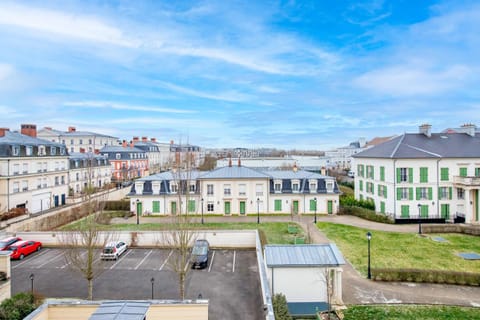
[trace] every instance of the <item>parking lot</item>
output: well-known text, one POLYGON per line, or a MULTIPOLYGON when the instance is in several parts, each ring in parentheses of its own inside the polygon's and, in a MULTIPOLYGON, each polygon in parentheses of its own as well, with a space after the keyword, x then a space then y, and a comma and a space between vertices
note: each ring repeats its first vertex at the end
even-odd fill
MULTIPOLYGON (((197 299, 200 295, 204 299, 209 299, 209 319, 260 319, 263 315, 263 306, 255 250, 211 250, 209 254, 209 263, 205 269, 196 269, 189 272, 186 282, 186 299, 197 299)), ((152 293, 152 283, 150 279, 154 278, 153 287, 153 299, 179 299, 179 288, 176 274, 170 270, 168 260, 173 252, 169 249, 146 249, 134 248, 126 251, 118 260, 107 261, 95 260, 96 265, 101 267, 102 272, 94 282, 94 299, 126 299, 134 300, 151 299, 152 293)), ((63 249, 45 248, 39 252, 31 255, 20 261, 12 261, 12 294, 31 290, 32 282, 28 276, 34 275, 33 286, 35 292, 45 297, 71 297, 83 299, 87 297, 87 282, 80 274, 73 271, 66 261, 63 249)))

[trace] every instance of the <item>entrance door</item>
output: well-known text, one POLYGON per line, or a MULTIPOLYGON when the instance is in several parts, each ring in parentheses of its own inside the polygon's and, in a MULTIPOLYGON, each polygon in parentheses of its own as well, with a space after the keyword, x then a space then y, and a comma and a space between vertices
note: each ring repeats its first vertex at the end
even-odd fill
POLYGON ((174 201, 172 201, 171 204, 171 214, 175 215, 177 212, 177 203, 174 201))
POLYGON ((61 197, 61 204, 64 205, 66 204, 66 199, 65 194, 62 194, 61 197))
POLYGON ((59 199, 58 195, 55 195, 54 198, 54 205, 55 207, 59 206, 59 199))
POLYGON ((327 206, 328 214, 333 214, 333 204, 332 200, 328 200, 327 202, 327 206))
POLYGON ((143 211, 142 207, 142 203, 141 202, 137 202, 137 212, 136 210, 137 215, 141 215, 143 211))
POLYGON ((299 202, 296 200, 294 200, 293 203, 293 210, 294 214, 298 214, 299 212, 299 202))
POLYGON ((241 215, 245 215, 246 212, 245 209, 246 208, 245 201, 240 201, 240 213, 241 215))
POLYGON ((228 201, 224 203, 224 213, 228 215, 229 214, 231 213, 230 208, 230 202, 228 201))

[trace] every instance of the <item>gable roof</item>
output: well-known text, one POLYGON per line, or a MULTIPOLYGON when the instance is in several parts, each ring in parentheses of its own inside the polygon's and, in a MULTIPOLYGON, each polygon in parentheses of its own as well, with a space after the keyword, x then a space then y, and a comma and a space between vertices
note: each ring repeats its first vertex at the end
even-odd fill
POLYGON ((267 179, 271 177, 264 173, 248 167, 240 166, 225 166, 227 167, 222 167, 215 169, 200 176, 199 179, 246 179, 250 178, 267 179))
POLYGON ((313 267, 336 266, 345 264, 345 260, 335 244, 332 243, 328 244, 293 245, 265 245, 265 260, 267 267, 313 267))
POLYGON ((352 156, 355 158, 380 158, 403 159, 430 158, 480 158, 480 134, 476 133, 473 137, 463 133, 432 133, 430 137, 420 133, 406 133, 352 156))
POLYGON ((39 138, 37 138, 22 134, 16 131, 10 132, 12 131, 6 131, 4 136, 0 138, 0 144, 15 145, 30 145, 28 146, 40 145, 60 147, 65 147, 65 145, 63 144, 39 138))

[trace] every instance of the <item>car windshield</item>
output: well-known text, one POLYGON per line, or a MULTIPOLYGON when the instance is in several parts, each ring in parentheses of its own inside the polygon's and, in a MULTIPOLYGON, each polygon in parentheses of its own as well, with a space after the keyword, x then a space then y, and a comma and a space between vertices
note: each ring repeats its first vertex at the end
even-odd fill
POLYGON ((203 255, 207 254, 207 247, 205 246, 195 246, 192 251, 192 254, 195 255, 203 255))
POLYGON ((104 248, 103 252, 107 254, 113 253, 114 251, 112 247, 106 247, 108 248, 104 248))
POLYGON ((17 247, 9 247, 5 249, 11 251, 16 251, 17 249, 17 247))
POLYGON ((8 245, 9 242, 7 241, 0 241, 0 247, 4 247, 8 245))

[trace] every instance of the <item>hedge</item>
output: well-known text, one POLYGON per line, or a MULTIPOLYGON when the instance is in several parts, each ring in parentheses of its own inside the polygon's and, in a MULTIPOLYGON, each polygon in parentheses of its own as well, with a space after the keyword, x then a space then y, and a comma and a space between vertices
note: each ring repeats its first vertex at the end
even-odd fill
POLYGON ((340 206, 349 206, 360 207, 371 210, 375 210, 375 203, 371 200, 359 200, 355 199, 353 195, 342 195, 340 198, 340 206))
POLYGON ((110 211, 118 211, 116 210, 130 211, 130 202, 127 200, 118 200, 114 201, 105 201, 105 208, 103 209, 110 211))
POLYGON ((376 268, 372 268, 372 279, 379 281, 410 282, 436 283, 441 284, 469 285, 470 286, 480 286, 480 273, 459 272, 442 270, 403 269, 376 268))
POLYGON ((278 293, 273 296, 272 302, 274 311, 274 315, 276 320, 291 320, 292 318, 289 312, 285 295, 280 293, 278 293))
POLYGON ((353 215, 367 220, 376 222, 393 224, 394 222, 389 216, 378 214, 374 211, 367 209, 359 207, 351 206, 343 206, 345 207, 340 207, 340 209, 338 213, 338 215, 353 215))

